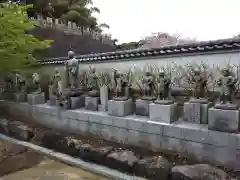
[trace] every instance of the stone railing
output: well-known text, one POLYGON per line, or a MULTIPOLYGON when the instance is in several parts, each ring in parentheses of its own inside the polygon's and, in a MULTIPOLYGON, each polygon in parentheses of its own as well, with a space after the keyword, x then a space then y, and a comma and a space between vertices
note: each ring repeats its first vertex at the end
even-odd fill
POLYGON ((48 16, 45 20, 43 17, 39 16, 38 15, 37 19, 39 22, 40 26, 44 27, 48 27, 53 28, 64 31, 65 33, 69 33, 81 36, 86 35, 91 36, 93 39, 100 40, 105 44, 113 45, 113 41, 110 34, 104 34, 93 31, 90 31, 90 29, 83 29, 80 27, 75 24, 77 23, 71 22, 69 21, 67 25, 60 21, 62 20, 58 19, 53 19, 49 17, 48 16))

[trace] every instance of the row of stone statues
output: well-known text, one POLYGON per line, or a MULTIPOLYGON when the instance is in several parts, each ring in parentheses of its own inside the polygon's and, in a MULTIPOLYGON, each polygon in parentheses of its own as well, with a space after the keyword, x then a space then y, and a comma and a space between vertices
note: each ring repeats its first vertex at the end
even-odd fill
MULTIPOLYGON (((156 81, 152 72, 146 72, 142 80, 143 88, 143 95, 142 99, 149 100, 157 100, 156 103, 160 100, 170 100, 171 88, 171 77, 168 77, 163 71, 158 73, 158 77, 156 81)), ((225 68, 222 71, 222 75, 217 82, 217 84, 220 89, 220 99, 223 104, 231 103, 233 95, 236 90, 235 86, 237 82, 237 78, 234 77, 229 69, 225 68)), ((66 63, 67 88, 72 91, 78 89, 78 85, 79 67, 78 60, 75 58, 73 50, 68 53, 69 59, 66 63)), ((193 98, 198 99, 206 98, 207 94, 207 79, 202 73, 200 69, 195 69, 192 75, 190 76, 190 80, 193 86, 192 85, 193 98)), ((128 84, 129 78, 126 73, 121 73, 115 70, 113 72, 113 77, 115 85, 115 100, 125 100, 129 98, 129 86, 128 84)), ((87 89, 89 90, 88 95, 94 97, 99 97, 99 92, 98 77, 96 73, 96 69, 90 67, 87 78, 87 89)), ((57 92, 58 95, 62 95, 63 91, 63 85, 61 81, 62 79, 60 74, 58 70, 56 70, 52 78, 52 82, 55 94, 57 92)))

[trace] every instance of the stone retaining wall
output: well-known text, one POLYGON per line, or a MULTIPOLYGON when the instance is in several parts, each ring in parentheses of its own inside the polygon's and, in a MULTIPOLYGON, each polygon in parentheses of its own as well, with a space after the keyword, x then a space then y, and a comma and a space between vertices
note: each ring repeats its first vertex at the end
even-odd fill
POLYGON ((240 134, 234 134, 219 132, 208 130, 206 125, 192 124, 180 121, 176 123, 168 124, 150 121, 148 118, 133 115, 125 117, 116 117, 110 116, 103 112, 94 112, 83 109, 63 111, 49 105, 36 105, 32 106, 26 103, 20 103, 1 101, 0 104, 6 106, 12 113, 23 113, 25 116, 33 119, 39 123, 51 128, 68 130, 80 134, 92 134, 106 140, 116 141, 116 142, 149 148, 157 151, 161 149, 192 153, 201 160, 205 160, 215 164, 222 165, 232 168, 239 171, 240 169, 240 134))

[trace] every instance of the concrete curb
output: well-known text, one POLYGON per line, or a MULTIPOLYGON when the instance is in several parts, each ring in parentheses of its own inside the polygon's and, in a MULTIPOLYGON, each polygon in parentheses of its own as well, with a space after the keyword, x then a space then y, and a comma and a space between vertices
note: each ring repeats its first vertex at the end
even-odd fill
POLYGON ((147 179, 134 176, 127 175, 118 171, 102 166, 87 162, 83 161, 80 159, 74 158, 65 154, 59 153, 49 149, 42 147, 23 141, 18 140, 7 136, 2 134, 0 134, 0 140, 8 141, 15 144, 21 145, 34 150, 43 154, 57 159, 60 161, 73 166, 80 168, 93 173, 103 176, 116 180, 147 180, 147 179))

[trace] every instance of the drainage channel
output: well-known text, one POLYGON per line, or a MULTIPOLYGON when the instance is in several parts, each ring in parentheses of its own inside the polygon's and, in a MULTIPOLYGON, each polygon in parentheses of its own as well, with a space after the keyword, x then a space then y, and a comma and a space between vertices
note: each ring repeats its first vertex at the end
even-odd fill
POLYGON ((20 145, 33 150, 40 153, 55 159, 59 160, 59 161, 64 163, 93 173, 110 179, 119 180, 147 180, 144 178, 137 177, 135 176, 131 176, 112 169, 102 166, 87 162, 77 158, 74 158, 65 154, 60 153, 43 147, 32 144, 31 143, 15 139, 2 134, 0 134, 0 140, 11 142, 11 143, 20 145))

